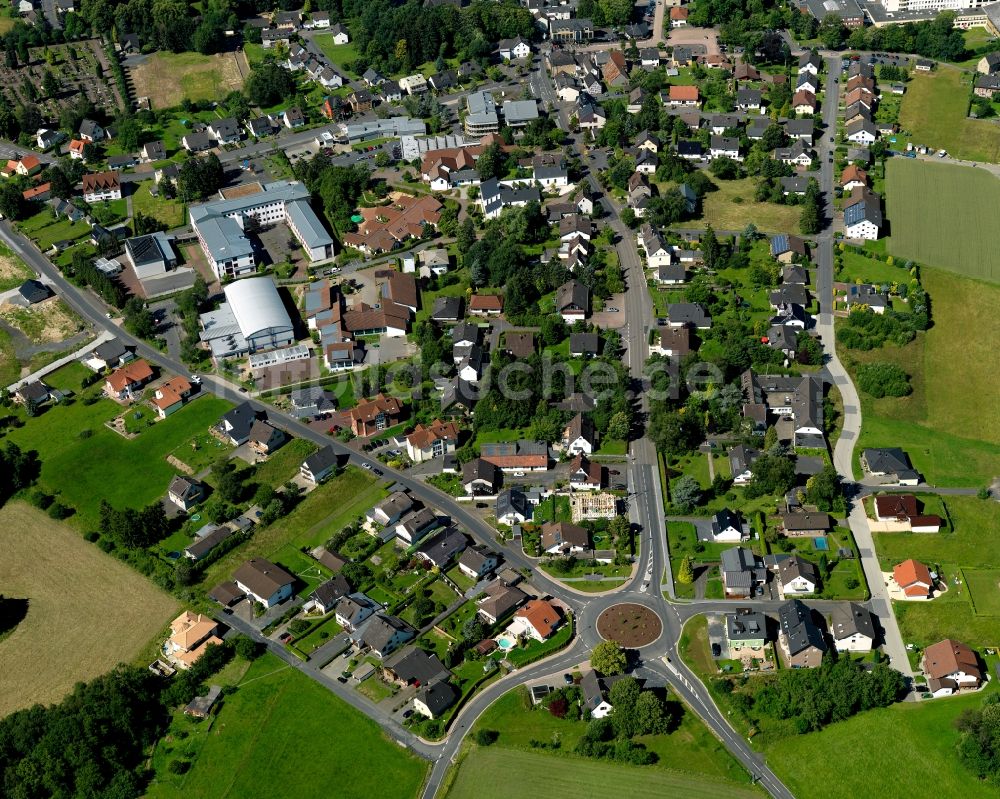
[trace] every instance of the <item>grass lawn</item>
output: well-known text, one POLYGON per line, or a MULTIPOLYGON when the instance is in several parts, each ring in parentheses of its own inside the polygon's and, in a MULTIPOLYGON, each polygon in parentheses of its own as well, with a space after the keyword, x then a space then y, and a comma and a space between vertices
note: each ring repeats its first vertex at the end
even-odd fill
POLYGON ((515 649, 508 653, 507 660, 516 667, 524 666, 561 649, 568 645, 573 636, 574 623, 573 619, 567 619, 554 635, 545 641, 538 641, 532 640, 528 643, 515 649))
POLYGON ((996 646, 1000 641, 1000 627, 995 616, 977 615, 970 601, 967 586, 955 584, 953 577, 961 574, 955 566, 945 564, 942 568, 948 579, 948 591, 929 602, 895 602, 894 607, 904 642, 922 648, 946 638, 954 638, 975 647, 996 646))
MULTIPOLYGON (((196 433, 206 429, 231 407, 231 403, 206 395, 143 432, 135 439, 127 440, 106 427, 103 423, 121 413, 121 407, 105 398, 89 406, 78 400, 70 405, 51 407, 21 428, 9 432, 6 436, 24 449, 38 450, 42 463, 40 484, 48 492, 60 495, 61 501, 77 510, 70 522, 82 529, 97 529, 100 503, 104 499, 116 507, 142 507, 163 495, 176 471, 166 460, 166 455, 196 433), (81 438, 79 432, 90 429, 91 437, 81 438)), ((101 387, 95 384, 87 393, 100 392, 101 387)))
MULTIPOLYGON (((955 165, 899 158, 887 162, 887 213, 892 225, 891 251, 894 255, 956 272, 965 276, 1000 282, 1000 245, 991 234, 994 217, 991 211, 1000 201, 1000 179, 984 170, 955 165)), ((984 123, 999 136, 1000 130, 995 124, 984 123)))
POLYGON ((188 736, 172 735, 158 744, 153 760, 156 776, 146 794, 153 799, 199 799, 234 799, 238 797, 271 795, 294 799, 315 798, 318 785, 336 785, 336 795, 345 799, 367 799, 372 796, 416 797, 429 764, 403 750, 383 735, 378 726, 311 679, 268 655, 252 664, 236 692, 226 698, 220 713, 210 724, 176 718, 175 729, 187 731, 188 736), (193 761, 190 771, 181 777, 170 774, 167 764, 178 758, 193 761), (364 768, 358 768, 358 753, 363 753, 364 768))
POLYGON ((912 392, 908 397, 876 399, 861 393, 863 426, 855 456, 865 447, 903 446, 915 466, 931 484, 972 487, 984 485, 1000 473, 1000 419, 996 414, 980 413, 981 408, 996 407, 1000 400, 1000 370, 993 343, 1000 338, 1000 320, 993 310, 1000 305, 1000 287, 930 268, 922 270, 922 281, 931 298, 934 326, 904 348, 888 345, 879 350, 866 353, 840 348, 839 354, 851 372, 858 363, 878 361, 897 362, 910 376, 912 392), (977 397, 975 402, 966 401, 969 396, 977 397))
POLYGON ((1000 617, 1000 569, 962 569, 968 591, 971 596, 976 615, 1000 617))
POLYGON ((81 391, 84 379, 93 375, 91 370, 78 361, 73 361, 46 375, 44 382, 50 386, 65 391, 77 392, 81 391))
POLYGON ((274 488, 278 488, 293 478, 298 472, 302 461, 318 449, 314 443, 301 439, 293 439, 286 444, 257 467, 254 478, 256 482, 270 485, 274 488))
POLYGON ((0 385, 5 387, 17 381, 21 373, 21 366, 17 358, 12 338, 9 333, 5 330, 0 329, 0 385))
POLYGON ((36 242, 40 250, 45 251, 51 248, 54 242, 62 240, 75 240, 89 234, 91 228, 85 221, 72 222, 64 217, 57 220, 51 209, 47 208, 18 223, 21 230, 36 242))
POLYGON ((715 180, 718 190, 710 192, 704 196, 702 214, 686 225, 690 227, 703 227, 710 223, 716 231, 740 231, 751 221, 763 232, 797 232, 801 211, 800 207, 754 202, 755 182, 752 178, 731 181, 715 180))
POLYGON ((847 796, 860 797, 926 795, 928 785, 933 785, 935 795, 971 799, 985 799, 996 796, 996 787, 979 782, 959 763, 956 752, 959 735, 953 723, 963 710, 980 706, 983 696, 978 694, 916 703, 899 703, 888 708, 872 710, 808 735, 793 735, 777 741, 766 750, 767 762, 795 795, 812 799, 840 799, 847 796), (849 769, 832 754, 851 752, 852 764, 849 769), (875 745, 858 745, 867 741, 875 745))
POLYGON ((532 521, 536 524, 540 525, 548 522, 557 521, 571 522, 571 510, 569 497, 561 495, 553 495, 542 501, 538 506, 534 508, 532 515, 532 521))
POLYGON ((205 430, 197 433, 174 449, 170 454, 178 460, 191 468, 195 474, 207 468, 222 457, 228 457, 234 448, 226 444, 205 430))
POLYGON ((302 638, 295 641, 295 648, 306 654, 310 654, 342 631, 342 627, 336 622, 335 615, 332 613, 319 625, 302 638))
POLYGON ((159 634, 177 611, 177 601, 140 574, 82 539, 70 526, 54 521, 42 512, 22 502, 11 502, 0 511, 0 583, 6 596, 29 598, 29 614, 0 644, 0 716, 38 702, 44 704, 60 701, 78 681, 87 681, 113 668, 118 662, 130 662, 159 634))
POLYGON ((1000 128, 984 120, 974 120, 966 118, 970 77, 958 70, 942 67, 931 73, 912 73, 900 110, 900 124, 902 129, 910 132, 910 139, 916 143, 939 149, 946 149, 951 156, 959 159, 994 162, 1000 161, 1000 128))
POLYGON ((176 199, 167 199, 162 193, 155 197, 151 193, 152 182, 147 181, 138 184, 132 196, 133 208, 133 213, 142 213, 167 225, 169 230, 183 224, 185 220, 185 205, 176 199))
POLYGON ((26 280, 34 276, 33 271, 27 267, 21 259, 13 254, 7 247, 0 244, 0 291, 6 291, 19 286, 26 280))
POLYGON ((256 531, 248 542, 222 557, 205 570, 202 585, 210 587, 229 577, 234 569, 249 558, 259 556, 270 558, 287 546, 294 551, 303 546, 311 548, 326 541, 332 533, 337 532, 385 495, 385 489, 363 470, 351 467, 342 474, 328 481, 309 493, 291 513, 266 528, 256 531))
MULTIPOLYGON (((576 774, 579 780, 585 779, 580 770, 595 766, 612 769, 623 782, 617 788, 622 796, 663 795, 642 793, 642 786, 665 788, 674 787, 678 796, 720 795, 731 790, 738 796, 756 795, 748 785, 744 793, 741 783, 746 781, 745 772, 694 715, 685 710, 678 729, 667 735, 641 737, 636 739, 658 755, 658 762, 653 766, 633 768, 642 783, 633 786, 628 775, 633 767, 605 763, 575 756, 571 752, 587 726, 583 722, 556 718, 541 708, 531 709, 524 689, 516 689, 497 700, 477 722, 476 728, 492 729, 501 733, 497 743, 489 749, 472 749, 472 761, 481 754, 500 752, 505 759, 525 755, 541 759, 553 777, 534 776, 524 782, 540 793, 561 797, 560 787, 567 774, 576 774), (531 750, 530 742, 534 739, 549 742, 555 739, 561 742, 560 750, 552 754, 541 754, 531 750), (714 785, 715 794, 697 792, 699 784, 714 785), (687 780, 674 784, 657 782, 668 778, 687 780)), ((475 795, 457 791, 463 780, 469 759, 465 759, 459 771, 459 777, 449 797, 475 795)), ((504 785, 505 796, 524 795, 510 792, 514 785, 504 785)), ((595 787, 587 796, 605 795, 595 787)), ((575 795, 579 796, 579 784, 597 785, 589 781, 577 784, 575 795)))
POLYGON ((313 37, 313 41, 339 72, 346 74, 352 74, 346 65, 355 62, 359 56, 355 43, 340 45, 335 45, 333 41, 333 34, 320 34, 313 37))
POLYGON ((847 250, 842 253, 843 265, 837 270, 836 280, 849 283, 863 282, 877 284, 889 284, 909 281, 910 277, 906 269, 899 265, 890 265, 882 261, 875 260, 862 254, 847 250))

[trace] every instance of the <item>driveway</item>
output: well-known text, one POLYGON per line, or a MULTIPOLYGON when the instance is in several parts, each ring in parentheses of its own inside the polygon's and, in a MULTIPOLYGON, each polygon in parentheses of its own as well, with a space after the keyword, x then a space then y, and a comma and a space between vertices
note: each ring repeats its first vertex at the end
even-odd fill
POLYGON ((725 620, 724 616, 715 614, 706 614, 707 629, 710 651, 712 644, 718 644, 721 653, 721 657, 725 658, 729 656, 728 649, 728 644, 726 639, 725 620))

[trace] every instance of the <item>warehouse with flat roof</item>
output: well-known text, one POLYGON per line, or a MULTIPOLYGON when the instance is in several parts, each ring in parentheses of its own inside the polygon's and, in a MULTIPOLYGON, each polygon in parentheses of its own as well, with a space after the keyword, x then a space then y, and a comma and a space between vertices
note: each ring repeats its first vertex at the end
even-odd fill
POLYGON ((201 315, 200 319, 202 327, 201 340, 209 344, 214 358, 235 357, 287 346, 295 342, 294 326, 272 280, 267 277, 256 277, 237 281, 226 286, 224 290, 226 301, 221 304, 218 310, 201 315))

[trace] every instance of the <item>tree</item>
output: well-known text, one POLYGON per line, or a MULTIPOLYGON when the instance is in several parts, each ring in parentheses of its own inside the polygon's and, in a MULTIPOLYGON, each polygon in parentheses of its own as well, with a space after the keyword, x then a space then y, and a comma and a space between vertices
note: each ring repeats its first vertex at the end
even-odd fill
POLYGON ((59 86, 55 77, 51 71, 46 70, 43 76, 42 83, 42 90, 45 96, 51 99, 57 96, 59 92, 59 86))
POLYGON ((629 22, 633 7, 631 0, 597 0, 597 4, 602 12, 605 25, 624 25, 629 22))
POLYGON ((503 176, 505 169, 505 157, 500 145, 498 142, 494 142, 484 149, 476 163, 476 168, 481 180, 485 181, 491 178, 499 178, 503 176))
POLYGON ((490 746, 498 740, 499 736, 499 732, 491 729, 478 729, 475 735, 476 744, 482 747, 490 746))
POLYGON ((24 207, 24 202, 21 188, 11 181, 6 181, 0 187, 0 213, 4 218, 14 220, 20 219, 23 213, 24 207))
POLYGON ((834 510, 835 505, 842 495, 840 477, 833 465, 827 464, 819 473, 812 476, 806 482, 806 497, 809 503, 817 506, 821 511, 830 512, 834 510))
POLYGON ((734 180, 740 177, 741 173, 739 163, 731 158, 725 156, 721 156, 716 158, 712 159, 709 168, 713 175, 723 180, 734 180))
POLYGON ((689 513, 700 503, 702 496, 702 490, 700 485, 695 478, 690 475, 684 475, 675 482, 671 494, 673 503, 679 512, 683 514, 689 513))
POLYGON ((476 233, 475 224, 471 217, 466 216, 459 227, 456 238, 456 244, 459 252, 463 255, 469 251, 476 242, 476 233))
POLYGON ((836 13, 828 13, 823 19, 819 26, 818 37, 823 43, 826 49, 839 49, 842 45, 847 36, 847 31, 841 18, 836 13))
POLYGON ((391 161, 388 153, 384 150, 379 150, 374 159, 374 163, 377 168, 383 169, 389 166, 391 161))
POLYGON ((607 437, 616 440, 627 440, 631 426, 631 420, 629 414, 624 411, 619 411, 612 415, 609 421, 606 433, 607 437))
POLYGON ((750 499, 769 494, 783 495, 795 485, 795 466, 789 458, 778 455, 764 454, 754 462, 752 476, 745 490, 745 497, 750 499))
POLYGON ((296 88, 294 79, 287 69, 272 61, 266 61, 252 68, 244 84, 244 92, 252 104, 262 107, 271 106, 295 94, 296 88))
POLYGON ((679 583, 684 584, 690 584, 694 582, 695 576, 692 561, 690 556, 685 556, 680 564, 676 578, 679 583))
POLYGON ((912 390, 907 373, 897 364, 889 362, 877 362, 859 365, 857 371, 857 382, 859 388, 875 398, 908 396, 912 390))
POLYGON ((624 649, 615 641, 607 640, 601 642, 592 650, 590 660, 592 668, 602 674, 611 676, 623 673, 627 666, 627 659, 624 649))

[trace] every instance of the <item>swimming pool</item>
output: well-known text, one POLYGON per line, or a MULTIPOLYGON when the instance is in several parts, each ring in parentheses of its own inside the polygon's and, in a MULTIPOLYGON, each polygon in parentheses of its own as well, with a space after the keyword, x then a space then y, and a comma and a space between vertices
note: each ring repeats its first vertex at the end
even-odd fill
POLYGON ((823 536, 813 538, 814 548, 819 551, 829 551, 829 545, 826 537, 823 536))
POLYGON ((501 636, 495 639, 499 648, 505 651, 511 650, 516 647, 516 640, 506 636, 501 636))

